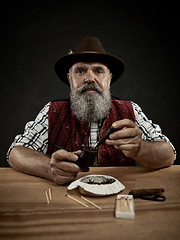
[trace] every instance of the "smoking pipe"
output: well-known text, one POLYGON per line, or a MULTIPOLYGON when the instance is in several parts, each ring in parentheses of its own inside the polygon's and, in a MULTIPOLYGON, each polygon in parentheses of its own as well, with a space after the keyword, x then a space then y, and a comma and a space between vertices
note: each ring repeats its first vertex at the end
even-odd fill
POLYGON ((100 140, 92 147, 87 146, 82 149, 82 153, 79 157, 79 158, 76 163, 78 166, 83 167, 88 167, 93 165, 98 151, 98 147, 108 138, 110 134, 116 131, 118 129, 114 129, 113 127, 110 127, 100 140))
MULTIPOLYGON (((82 152, 77 161, 76 161, 72 163, 76 163, 79 167, 84 168, 85 168, 89 167, 93 165, 98 151, 98 147, 108 138, 110 134, 116 131, 118 129, 115 129, 111 126, 99 141, 92 147, 87 146, 83 147, 82 152)), ((63 149, 63 148, 59 146, 52 143, 48 142, 48 144, 52 145, 57 148, 59 149, 63 149)))

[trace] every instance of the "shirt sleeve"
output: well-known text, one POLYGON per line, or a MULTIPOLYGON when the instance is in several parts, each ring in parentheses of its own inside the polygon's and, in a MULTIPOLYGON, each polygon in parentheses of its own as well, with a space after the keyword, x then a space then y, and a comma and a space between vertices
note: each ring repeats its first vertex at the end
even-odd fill
POLYGON ((34 121, 29 121, 25 126, 24 133, 16 136, 7 153, 7 160, 11 150, 16 146, 24 146, 37 151, 44 152, 46 155, 47 150, 48 134, 48 114, 50 103, 49 101, 49 103, 44 106, 44 107, 39 113, 34 121))
POLYGON ((176 151, 173 145, 167 137, 163 134, 161 129, 159 125, 152 122, 152 120, 149 120, 144 113, 143 113, 141 108, 136 103, 132 102, 133 107, 136 120, 137 125, 138 125, 142 132, 142 138, 143 140, 152 141, 165 141, 169 143, 172 147, 176 158, 176 151))

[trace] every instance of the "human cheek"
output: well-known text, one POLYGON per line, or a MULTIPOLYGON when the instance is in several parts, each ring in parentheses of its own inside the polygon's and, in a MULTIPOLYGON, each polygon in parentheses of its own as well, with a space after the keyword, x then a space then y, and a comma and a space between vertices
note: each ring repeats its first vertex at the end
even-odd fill
POLYGON ((105 91, 107 91, 109 88, 109 82, 106 78, 104 81, 104 79, 100 81, 99 80, 99 85, 101 88, 102 89, 105 91))
POLYGON ((80 78, 73 78, 71 82, 71 88, 73 89, 77 89, 83 85, 83 80, 80 78))
POLYGON ((108 82, 102 82, 101 85, 102 85, 102 89, 106 91, 107 89, 108 91, 109 85, 106 83, 108 82))

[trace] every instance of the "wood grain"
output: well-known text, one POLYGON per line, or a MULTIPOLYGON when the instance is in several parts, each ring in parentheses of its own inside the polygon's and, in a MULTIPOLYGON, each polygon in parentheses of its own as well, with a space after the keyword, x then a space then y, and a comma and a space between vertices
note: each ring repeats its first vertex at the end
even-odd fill
MULTIPOLYGON (((157 202, 138 199, 134 199, 135 211, 135 219, 115 219, 114 215, 116 195, 105 197, 85 197, 102 208, 102 212, 90 205, 86 208, 74 202, 66 197, 67 190, 67 186, 59 186, 53 182, 48 180, 24 174, 9 168, 0 168, 0 239, 4 240, 9 239, 27 240, 32 239, 44 240, 69 239, 99 239, 147 239, 178 239, 180 234, 179 221, 180 223, 180 193, 179 189, 180 179, 180 166, 172 166, 169 168, 165 168, 157 171, 153 171, 142 167, 118 167, 96 168, 91 168, 90 172, 78 174, 78 178, 88 174, 105 174, 115 177, 125 185, 125 189, 121 194, 128 194, 132 189, 145 188, 165 188, 166 202, 157 202), (44 190, 50 187, 52 190, 52 199, 48 205, 45 197, 44 190)), ((69 192, 72 196, 80 199, 80 194, 77 189, 69 192)))

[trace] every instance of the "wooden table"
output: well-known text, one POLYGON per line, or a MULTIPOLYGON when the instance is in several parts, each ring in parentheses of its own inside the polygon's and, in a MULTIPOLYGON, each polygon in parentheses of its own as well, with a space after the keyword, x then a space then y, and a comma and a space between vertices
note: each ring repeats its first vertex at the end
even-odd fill
MULTIPOLYGON (((0 168, 0 239, 21 239, 25 240, 32 239, 44 240, 49 239, 53 240, 60 239, 64 240, 69 239, 84 239, 106 239, 110 240, 121 239, 146 240, 150 239, 154 240, 158 239, 169 240, 179 239, 180 233, 180 166, 173 166, 155 171, 140 167, 119 167, 91 168, 89 173, 82 173, 77 176, 80 177, 89 174, 104 174, 113 176, 123 183, 126 187, 122 194, 128 194, 131 189, 144 188, 165 188, 166 202, 160 202, 150 201, 139 199, 134 199, 135 207, 135 219, 116 219, 114 216, 115 203, 116 195, 105 197, 86 197, 104 209, 102 211, 92 206, 87 208, 80 205, 66 197, 67 186, 59 186, 51 181, 21 173, 10 168, 0 168), (53 198, 49 205, 47 204, 44 192, 48 187, 52 187, 53 198)), ((80 195, 77 189, 68 193, 72 196, 79 198, 80 195)))

